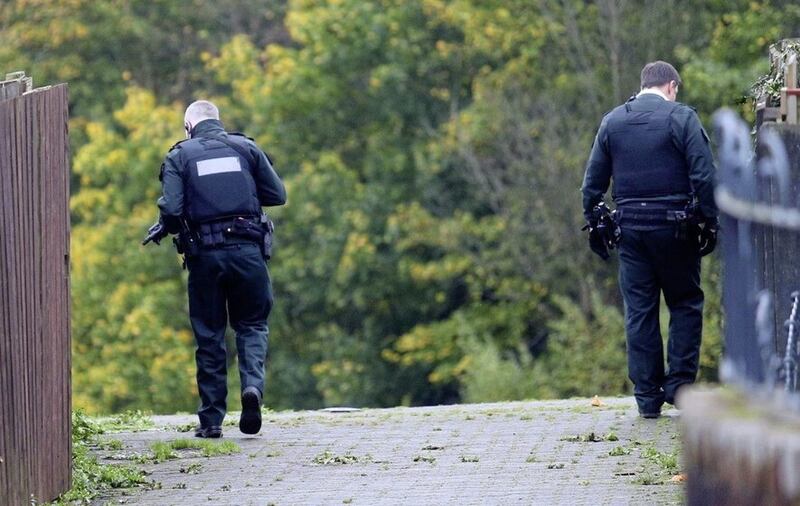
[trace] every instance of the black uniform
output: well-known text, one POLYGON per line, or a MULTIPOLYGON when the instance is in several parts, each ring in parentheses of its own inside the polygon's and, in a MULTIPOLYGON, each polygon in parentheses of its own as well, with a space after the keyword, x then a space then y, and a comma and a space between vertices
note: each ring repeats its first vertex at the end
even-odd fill
POLYGON ((193 129, 192 138, 177 144, 168 154, 162 167, 162 196, 158 201, 162 220, 167 232, 184 234, 184 239, 190 236, 195 244, 194 251, 186 251, 186 265, 189 271, 188 289, 190 318, 196 341, 197 381, 202 403, 198 413, 202 427, 221 426, 226 412, 227 389, 225 333, 228 318, 236 335, 242 391, 251 386, 263 392, 268 333, 267 320, 273 301, 269 275, 264 259, 260 239, 243 234, 229 234, 233 226, 256 230, 262 206, 283 205, 286 201, 285 189, 268 158, 253 141, 241 135, 227 134, 218 120, 204 120, 193 129), (236 143, 237 149, 223 141, 236 143))
POLYGON ((716 219, 717 211, 713 196, 714 167, 708 138, 694 110, 687 106, 651 93, 644 93, 609 112, 602 120, 587 165, 582 189, 584 215, 590 220, 593 207, 600 202, 613 179, 612 196, 617 205, 618 220, 621 230, 619 280, 624 301, 629 371, 640 412, 644 414, 658 413, 663 402, 674 403, 675 392, 681 385, 694 382, 698 370, 702 323, 703 293, 700 286, 700 254, 696 243, 677 234, 676 224, 689 203, 695 200, 704 219, 716 219), (659 324, 659 308, 662 291, 670 313, 669 336, 667 351, 668 370, 665 375, 662 340, 659 324))

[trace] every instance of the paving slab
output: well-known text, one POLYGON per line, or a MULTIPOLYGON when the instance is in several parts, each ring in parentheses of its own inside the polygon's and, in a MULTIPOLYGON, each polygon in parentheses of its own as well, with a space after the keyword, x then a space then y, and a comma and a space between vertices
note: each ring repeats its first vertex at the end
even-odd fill
MULTIPOLYGON (((674 460, 680 449, 678 411, 669 409, 659 420, 639 419, 633 398, 609 398, 598 408, 585 399, 362 410, 347 412, 314 411, 265 413, 263 430, 253 437, 239 433, 236 414, 226 419, 223 441, 234 441, 242 451, 233 455, 204 457, 196 450, 178 450, 179 458, 156 464, 143 464, 155 487, 122 491, 100 498, 95 504, 190 505, 342 505, 406 504, 411 505, 554 505, 681 504, 685 490, 674 460)), ((138 455, 149 455, 151 443, 193 437, 193 432, 180 432, 196 421, 195 416, 153 416, 156 429, 103 435, 122 442, 123 450, 96 450, 104 462, 115 462, 138 455)))

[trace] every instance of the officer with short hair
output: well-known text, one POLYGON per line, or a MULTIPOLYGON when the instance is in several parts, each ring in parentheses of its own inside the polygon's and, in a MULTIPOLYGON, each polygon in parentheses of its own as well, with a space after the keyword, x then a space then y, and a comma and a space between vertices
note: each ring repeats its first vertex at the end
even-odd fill
POLYGON ((714 250, 718 226, 717 209, 713 198, 714 166, 708 138, 693 108, 675 101, 681 84, 680 76, 673 66, 663 61, 656 61, 643 66, 640 93, 604 116, 594 141, 582 186, 584 215, 588 222, 590 248, 604 259, 608 257, 607 246, 613 245, 603 226, 598 227, 598 206, 613 179, 612 197, 617 206, 615 217, 621 231, 619 250, 619 282, 624 301, 629 375, 632 381, 640 415, 645 418, 658 418, 664 401, 674 405, 677 389, 695 381, 699 363, 704 295, 700 285, 700 258, 714 250), (659 320, 660 299, 662 292, 670 313, 666 372, 659 320))
POLYGON ((261 406, 268 332, 267 319, 273 303, 269 274, 265 261, 271 239, 271 224, 262 213, 261 207, 283 205, 286 201, 285 189, 270 160, 254 141, 240 134, 227 133, 219 119, 218 109, 211 102, 200 100, 189 105, 185 113, 185 128, 188 139, 173 145, 161 168, 162 196, 157 200, 161 218, 145 241, 154 240, 157 244, 167 233, 178 234, 177 245, 189 270, 188 288, 190 320, 196 341, 197 380, 201 403, 198 413, 200 423, 195 432, 196 437, 219 438, 226 409, 227 386, 225 332, 228 319, 236 334, 241 384, 242 411, 239 426, 243 433, 255 435, 261 428, 261 406))

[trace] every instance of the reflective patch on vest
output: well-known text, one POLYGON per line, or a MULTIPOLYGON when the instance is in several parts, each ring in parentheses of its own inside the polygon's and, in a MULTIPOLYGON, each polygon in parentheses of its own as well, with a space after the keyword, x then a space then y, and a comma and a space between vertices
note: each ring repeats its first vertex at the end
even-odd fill
POLYGON ((242 170, 239 159, 238 157, 225 157, 223 158, 217 158, 199 161, 197 163, 198 176, 203 176, 231 172, 241 172, 242 170))

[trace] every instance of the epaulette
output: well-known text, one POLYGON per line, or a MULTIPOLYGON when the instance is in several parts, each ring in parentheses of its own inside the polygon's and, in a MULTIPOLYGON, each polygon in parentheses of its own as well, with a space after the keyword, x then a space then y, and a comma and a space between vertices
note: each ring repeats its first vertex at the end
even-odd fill
POLYGON ((232 135, 244 137, 247 139, 248 139, 253 142, 255 142, 255 140, 251 137, 248 136, 243 133, 239 132, 228 132, 227 131, 228 135, 232 135))

